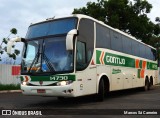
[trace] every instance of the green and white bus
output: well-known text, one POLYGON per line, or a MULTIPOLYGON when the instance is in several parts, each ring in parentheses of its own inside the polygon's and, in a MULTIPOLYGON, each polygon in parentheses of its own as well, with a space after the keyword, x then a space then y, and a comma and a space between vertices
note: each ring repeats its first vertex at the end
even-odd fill
POLYGON ((102 22, 90 17, 85 15, 76 14, 68 17, 54 19, 51 18, 41 22, 33 24, 29 26, 27 34, 25 38, 15 38, 9 41, 7 50, 9 54, 11 52, 11 48, 14 42, 20 41, 24 42, 23 56, 21 68, 21 85, 22 93, 26 95, 53 96, 60 98, 67 97, 74 97, 88 95, 92 94, 96 94, 97 98, 102 101, 104 98, 104 96, 107 92, 133 88, 142 87, 146 90, 149 90, 151 86, 156 84, 158 80, 158 71, 156 53, 156 49, 117 29, 115 29, 107 25, 102 22))

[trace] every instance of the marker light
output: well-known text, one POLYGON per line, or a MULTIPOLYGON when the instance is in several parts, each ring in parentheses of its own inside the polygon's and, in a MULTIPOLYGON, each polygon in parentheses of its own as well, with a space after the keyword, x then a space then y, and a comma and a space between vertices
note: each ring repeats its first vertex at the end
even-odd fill
POLYGON ((27 82, 22 82, 22 85, 27 85, 29 83, 27 82))
POLYGON ((71 84, 73 82, 70 80, 68 81, 62 81, 57 83, 57 86, 62 86, 71 84))

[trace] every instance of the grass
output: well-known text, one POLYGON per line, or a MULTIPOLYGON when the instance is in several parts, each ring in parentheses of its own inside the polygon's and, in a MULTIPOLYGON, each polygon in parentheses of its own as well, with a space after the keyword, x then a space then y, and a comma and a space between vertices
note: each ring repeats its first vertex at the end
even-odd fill
POLYGON ((12 84, 6 85, 0 84, 0 91, 5 90, 20 90, 20 85, 18 84, 16 85, 12 84))

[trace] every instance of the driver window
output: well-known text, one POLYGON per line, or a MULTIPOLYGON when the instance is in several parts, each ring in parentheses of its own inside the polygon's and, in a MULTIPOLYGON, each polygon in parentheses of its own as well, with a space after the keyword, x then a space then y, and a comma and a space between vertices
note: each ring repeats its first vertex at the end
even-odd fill
POLYGON ((77 66, 76 65, 77 70, 79 70, 83 69, 86 65, 87 61, 86 63, 86 44, 84 42, 78 41, 77 42, 77 62, 76 60, 77 66))

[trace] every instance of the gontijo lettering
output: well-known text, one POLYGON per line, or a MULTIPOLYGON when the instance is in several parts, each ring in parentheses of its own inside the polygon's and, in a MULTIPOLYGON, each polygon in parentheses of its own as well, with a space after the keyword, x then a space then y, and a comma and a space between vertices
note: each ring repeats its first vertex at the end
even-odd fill
POLYGON ((106 59, 107 63, 112 63, 116 64, 125 65, 125 59, 124 58, 120 58, 112 56, 108 56, 107 54, 106 59))

